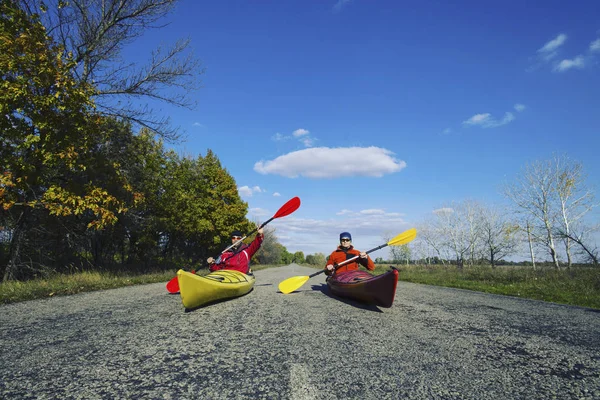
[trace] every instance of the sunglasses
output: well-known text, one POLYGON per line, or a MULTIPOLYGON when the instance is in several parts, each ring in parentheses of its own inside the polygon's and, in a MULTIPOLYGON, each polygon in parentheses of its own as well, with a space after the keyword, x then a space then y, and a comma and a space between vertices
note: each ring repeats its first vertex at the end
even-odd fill
POLYGON ((240 236, 232 236, 231 239, 238 240, 243 238, 240 236))
POLYGON ((348 239, 342 239, 339 241, 344 242, 349 242, 352 240, 348 239))

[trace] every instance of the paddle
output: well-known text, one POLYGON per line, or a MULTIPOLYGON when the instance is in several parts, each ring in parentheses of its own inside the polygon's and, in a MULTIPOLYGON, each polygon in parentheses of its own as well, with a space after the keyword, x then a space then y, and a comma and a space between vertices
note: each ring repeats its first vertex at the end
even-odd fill
MULTIPOLYGON (((256 228, 245 236, 234 243, 222 251, 221 254, 225 253, 227 251, 235 246, 249 236, 265 226, 274 219, 283 217, 288 215, 292 213, 297 210, 300 206, 301 202, 299 197, 294 197, 287 202, 269 219, 256 228)), ((169 293, 175 293, 179 292, 179 287, 178 280, 177 276, 169 281, 166 286, 169 293)))
POLYGON ((274 219, 286 216, 292 213, 297 210, 300 206, 300 200, 298 197, 294 197, 284 204, 277 212, 273 217, 266 221, 257 228, 256 228, 245 236, 238 240, 221 252, 221 254, 234 247, 248 237, 262 228, 274 219))
MULTIPOLYGON (((308 276, 297 276, 289 278, 283 281, 278 285, 279 291, 285 294, 288 294, 300 288, 310 278, 325 272, 325 268, 308 276)), ((408 243, 415 239, 417 233, 416 229, 412 228, 393 238, 385 244, 381 245, 366 252, 368 254, 372 252, 388 246, 394 246, 408 243)), ((336 266, 336 270, 342 266, 356 260, 360 256, 355 256, 340 263, 336 266)))

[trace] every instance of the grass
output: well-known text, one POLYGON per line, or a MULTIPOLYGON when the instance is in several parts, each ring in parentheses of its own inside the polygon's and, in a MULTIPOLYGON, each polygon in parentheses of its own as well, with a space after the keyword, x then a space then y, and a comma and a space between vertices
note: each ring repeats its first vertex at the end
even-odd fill
POLYGON ((64 274, 56 275, 46 279, 36 279, 24 282, 16 281, 11 281, 0 283, 0 304, 5 304, 23 301, 57 296, 68 295, 84 292, 109 289, 142 284, 161 282, 166 282, 175 275, 175 271, 170 272, 158 272, 139 275, 125 275, 101 272, 80 272, 68 275, 64 274))
MULTIPOLYGON (((498 267, 493 269, 486 266, 465 267, 461 270, 455 267, 399 265, 395 266, 400 270, 399 279, 408 282, 465 289, 483 292, 545 301, 550 302, 600 309, 600 268, 576 268, 556 270, 547 268, 534 270, 529 267, 498 267)), ((379 267, 381 273, 388 268, 387 268, 379 267)))
MULTIPOLYGON (((400 280, 416 283, 465 289, 497 294, 600 309, 600 268, 577 268, 557 270, 544 268, 535 270, 524 267, 501 267, 495 268, 478 266, 474 267, 464 267, 461 271, 455 267, 400 265, 395 265, 400 271, 400 280)), ((5 304, 29 300, 142 284, 162 282, 166 283, 177 274, 175 270, 171 271, 131 275, 100 272, 81 272, 70 275, 59 275, 46 279, 38 279, 25 282, 10 281, 0 284, 0 304, 5 304)), ((375 273, 379 274, 389 270, 389 264, 377 266, 375 273)), ((252 266, 254 271, 275 267, 274 265, 252 266)), ((204 274, 209 271, 203 270, 199 274, 204 274)))

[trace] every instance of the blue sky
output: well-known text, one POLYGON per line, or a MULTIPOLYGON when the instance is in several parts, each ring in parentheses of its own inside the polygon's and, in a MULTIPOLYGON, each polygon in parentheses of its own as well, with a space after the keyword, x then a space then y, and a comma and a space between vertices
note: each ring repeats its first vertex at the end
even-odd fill
MULTIPOLYGON (((583 163, 592 187, 599 181, 600 169, 596 160, 600 141, 600 1, 484 2, 335 0, 329 1, 235 1, 201 2, 182 0, 169 18, 171 25, 148 33, 135 45, 140 54, 161 44, 169 45, 186 36, 206 70, 202 80, 203 88, 193 96, 199 106, 192 111, 161 106, 157 111, 165 113, 187 134, 187 141, 176 149, 192 157, 212 149, 238 184, 243 199, 249 203, 251 219, 267 220, 288 200, 297 195, 303 202, 298 212, 270 223, 282 243, 290 251, 330 253, 336 247, 340 231, 351 231, 356 248, 365 250, 385 243, 384 234, 392 236, 414 226, 437 209, 453 201, 472 199, 488 204, 506 203, 500 192, 503 183, 510 182, 527 163, 561 153, 583 163)), ((388 256, 384 250, 372 256, 388 256)))

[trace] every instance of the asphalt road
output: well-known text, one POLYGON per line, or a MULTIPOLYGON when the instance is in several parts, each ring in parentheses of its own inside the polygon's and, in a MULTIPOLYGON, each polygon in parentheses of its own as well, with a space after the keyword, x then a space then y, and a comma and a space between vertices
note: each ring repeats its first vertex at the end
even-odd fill
POLYGON ((0 306, 0 399, 431 399, 600 399, 600 314, 597 310, 400 282, 393 308, 381 309, 330 297, 322 274, 309 280, 299 291, 285 296, 277 291, 277 283, 290 276, 310 274, 313 270, 295 265, 258 271, 256 288, 245 296, 185 313, 179 295, 170 295, 161 283, 0 306))

